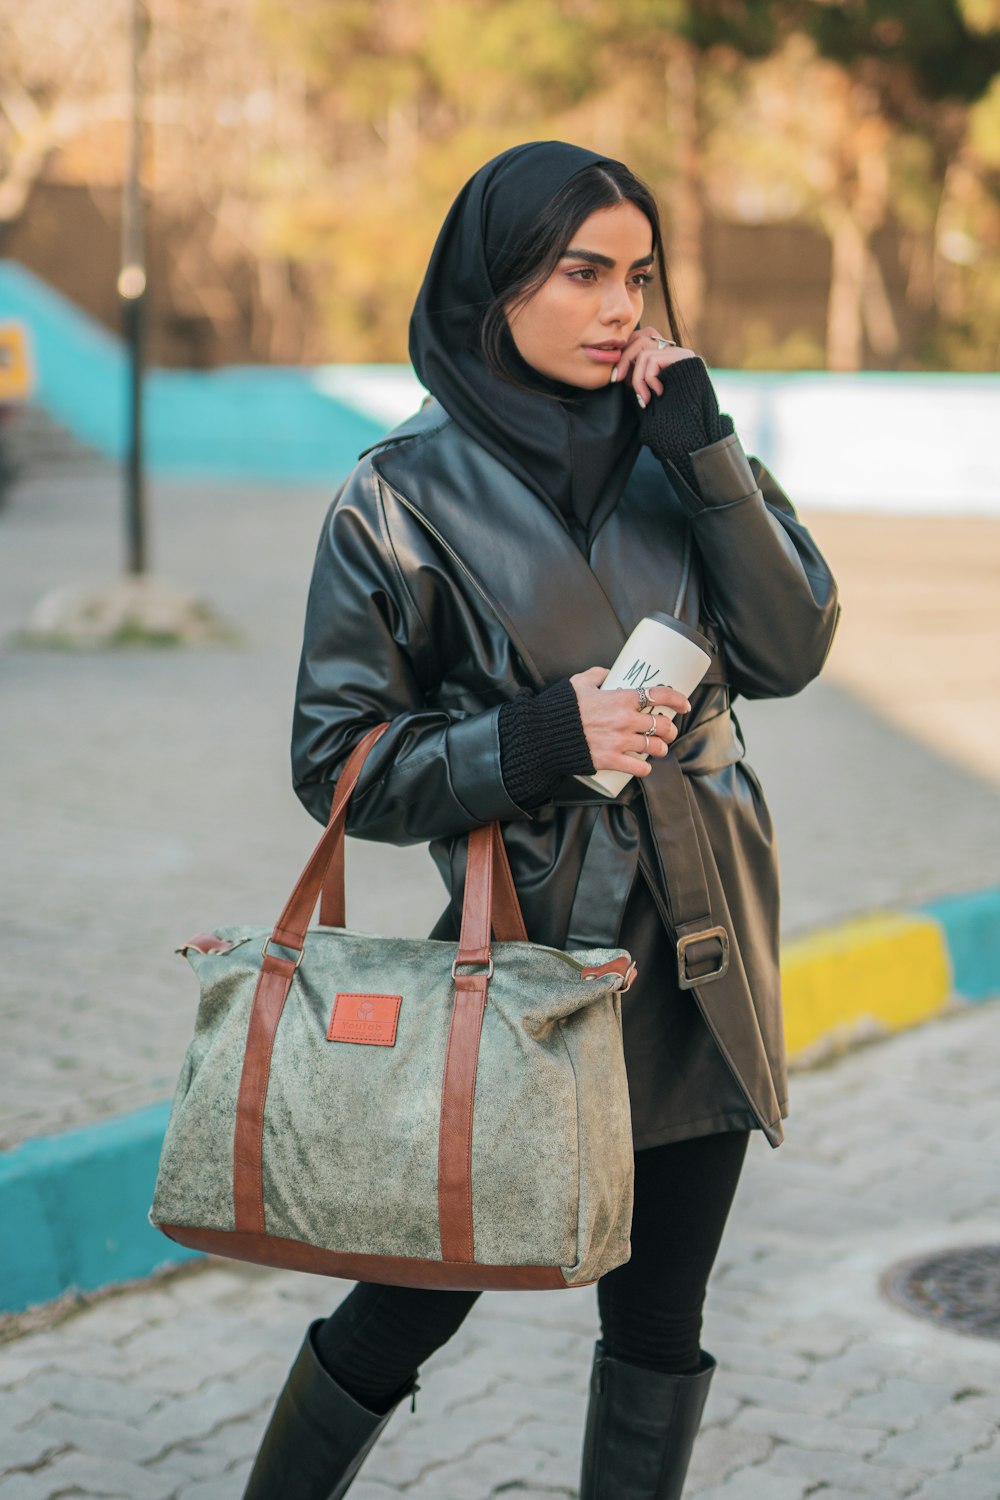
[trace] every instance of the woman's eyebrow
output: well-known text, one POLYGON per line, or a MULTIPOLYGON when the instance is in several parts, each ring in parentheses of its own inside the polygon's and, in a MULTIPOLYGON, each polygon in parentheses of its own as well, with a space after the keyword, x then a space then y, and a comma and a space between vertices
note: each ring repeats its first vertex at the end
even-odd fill
MULTIPOLYGON (((581 259, 590 263, 613 269, 616 264, 614 259, 600 253, 583 249, 571 248, 563 252, 561 258, 581 259)), ((629 269, 635 269, 652 263, 654 256, 652 251, 648 255, 632 262, 629 269)))

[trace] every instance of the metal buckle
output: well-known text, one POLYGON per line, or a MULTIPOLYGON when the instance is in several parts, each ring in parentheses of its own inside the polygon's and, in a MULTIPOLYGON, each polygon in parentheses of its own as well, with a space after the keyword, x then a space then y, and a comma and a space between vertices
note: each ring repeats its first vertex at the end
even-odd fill
MULTIPOLYGON (((269 956, 267 952, 268 945, 272 940, 272 936, 269 935, 265 940, 261 950, 262 959, 269 956)), ((293 972, 297 970, 301 963, 304 955, 304 947, 299 950, 297 960, 296 958, 293 972)), ((284 944, 279 944, 279 946, 291 946, 284 944)))
POLYGON ((707 983, 722 977, 728 971, 729 961, 729 934, 723 926, 714 926, 698 932, 685 935, 678 939, 676 944, 678 963, 678 984, 681 989, 687 989, 707 983), (691 945, 711 938, 716 938, 721 942, 722 954, 719 966, 706 974, 691 978, 687 972, 686 949, 691 945))
MULTIPOLYGON (((486 973, 487 981, 493 976, 494 970, 494 964, 492 954, 488 961, 488 967, 486 973)), ((451 967, 451 973, 453 980, 457 978, 456 970, 460 961, 456 958, 451 967)), ((470 966, 467 961, 462 961, 464 966, 470 966)), ((475 977, 467 975, 465 977, 475 977)))

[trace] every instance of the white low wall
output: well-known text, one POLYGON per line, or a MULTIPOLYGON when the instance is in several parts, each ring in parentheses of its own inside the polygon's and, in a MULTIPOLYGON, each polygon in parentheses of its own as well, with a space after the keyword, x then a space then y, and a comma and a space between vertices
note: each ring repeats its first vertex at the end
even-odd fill
MULTIPOLYGON (((868 372, 857 374, 810 372, 782 374, 729 371, 711 371, 721 409, 731 414, 746 450, 762 458, 796 505, 915 513, 1000 515, 1000 375, 868 372)), ((391 426, 417 408, 424 392, 406 366, 336 366, 319 367, 312 375, 318 389, 391 426)))

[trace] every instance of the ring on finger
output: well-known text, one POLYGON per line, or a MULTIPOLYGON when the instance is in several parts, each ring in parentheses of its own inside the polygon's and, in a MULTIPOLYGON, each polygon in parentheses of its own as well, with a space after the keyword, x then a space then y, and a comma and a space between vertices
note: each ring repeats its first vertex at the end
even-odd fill
POLYGON ((637 689, 639 697, 638 711, 643 712, 648 711, 651 701, 649 695, 644 685, 640 685, 637 689))
POLYGON ((656 727, 655 719, 651 715, 651 721, 649 726, 643 733, 646 743, 647 750, 648 749, 651 737, 656 733, 656 727))
POLYGON ((657 348, 662 349, 668 346, 678 347, 676 341, 669 339, 665 339, 661 337, 657 337, 657 348))

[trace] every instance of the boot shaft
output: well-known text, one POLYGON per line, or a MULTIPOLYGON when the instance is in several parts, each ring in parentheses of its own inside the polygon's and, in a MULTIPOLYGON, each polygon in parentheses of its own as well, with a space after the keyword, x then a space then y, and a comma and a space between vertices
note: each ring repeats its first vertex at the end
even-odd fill
POLYGON ((595 1347, 583 1449, 580 1500, 680 1500, 716 1362, 710 1354, 702 1350, 700 1370, 689 1374, 668 1374, 646 1369, 606 1355, 600 1340, 595 1347))

